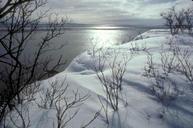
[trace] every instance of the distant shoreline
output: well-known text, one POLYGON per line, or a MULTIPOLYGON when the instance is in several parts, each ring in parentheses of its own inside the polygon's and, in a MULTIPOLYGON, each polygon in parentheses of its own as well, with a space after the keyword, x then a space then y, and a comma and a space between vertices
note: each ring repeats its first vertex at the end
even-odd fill
MULTIPOLYGON (((65 26, 61 28, 63 29, 61 30, 124 30, 139 29, 160 29, 160 28, 164 29, 164 27, 162 26, 65 26)), ((45 26, 47 25, 41 25, 34 31, 46 31, 50 30, 45 26)), ((0 31, 7 31, 7 28, 3 26, 0 26, 0 31)), ((29 31, 30 30, 30 26, 29 28, 27 27, 26 26, 26 31, 29 31)))

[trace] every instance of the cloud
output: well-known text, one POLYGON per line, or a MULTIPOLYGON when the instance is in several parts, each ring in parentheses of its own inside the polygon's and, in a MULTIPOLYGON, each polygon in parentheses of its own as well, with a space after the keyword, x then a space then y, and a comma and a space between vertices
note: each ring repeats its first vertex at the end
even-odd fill
POLYGON ((165 10, 171 7, 176 5, 180 7, 185 7, 192 6, 193 2, 190 0, 48 0, 48 6, 52 8, 53 11, 57 12, 62 16, 68 15, 74 22, 89 23, 120 23, 124 21, 124 19, 126 23, 128 21, 139 20, 150 21, 148 20, 156 21, 161 18, 160 17, 160 13, 165 10))
POLYGON ((143 0, 147 3, 152 4, 158 4, 163 3, 176 2, 178 0, 143 0))

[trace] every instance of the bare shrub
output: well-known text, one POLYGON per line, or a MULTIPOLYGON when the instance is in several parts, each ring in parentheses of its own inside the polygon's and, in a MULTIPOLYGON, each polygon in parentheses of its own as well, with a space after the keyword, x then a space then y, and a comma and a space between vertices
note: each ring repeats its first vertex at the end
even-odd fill
POLYGON ((171 73, 174 66, 173 63, 174 61, 172 56, 171 59, 168 55, 166 60, 165 55, 164 57, 162 53, 161 67, 158 65, 154 63, 152 55, 149 55, 148 58, 147 65, 145 68, 145 76, 152 80, 152 85, 151 89, 153 93, 164 106, 168 106, 171 102, 171 101, 175 100, 178 96, 179 95, 179 91, 177 87, 176 82, 170 78, 169 73, 171 73))
MULTIPOLYGON (((139 54, 141 52, 148 52, 149 49, 145 46, 147 45, 145 44, 138 46, 140 45, 136 42, 131 42, 131 48, 128 50, 130 51, 132 55, 137 54, 139 54)), ((141 38, 143 38, 142 36, 141 38)))
POLYGON ((180 68, 179 67, 179 64, 176 53, 175 52, 171 52, 167 53, 168 52, 162 52, 161 54, 160 52, 161 58, 161 63, 162 69, 165 75, 168 76, 170 72, 171 73, 172 73, 176 71, 176 69, 180 68))
POLYGON ((150 78, 156 76, 155 70, 156 72, 156 66, 153 61, 153 58, 151 54, 148 54, 147 58, 147 62, 145 68, 144 66, 144 71, 145 71, 143 75, 146 77, 150 78))
POLYGON ((73 98, 71 97, 64 97, 61 95, 58 97, 55 103, 56 114, 57 120, 56 127, 59 128, 65 128, 68 124, 77 114, 79 110, 78 109, 73 112, 74 113, 69 115, 69 112, 72 108, 72 111, 75 107, 76 108, 82 104, 88 97, 87 95, 83 96, 80 96, 78 91, 74 92, 73 93, 73 98))
POLYGON ((87 122, 87 123, 81 126, 81 128, 86 128, 95 120, 96 120, 100 113, 100 111, 99 111, 95 113, 93 117, 92 119, 91 117, 91 120, 87 122))
POLYGON ((192 54, 192 46, 186 45, 182 47, 182 46, 177 43, 179 42, 173 41, 172 40, 168 43, 169 47, 168 49, 168 45, 166 48, 162 47, 162 52, 158 55, 160 55, 158 60, 158 56, 154 57, 153 55, 149 54, 148 57, 144 75, 150 80, 152 81, 152 84, 151 89, 153 93, 157 98, 162 105, 162 109, 160 117, 163 118, 165 112, 169 110, 169 105, 171 105, 173 101, 177 99, 179 95, 183 94, 185 90, 180 90, 183 88, 187 86, 189 84, 192 89, 193 81, 193 68, 192 59, 193 61, 192 54), (183 86, 178 86, 177 82, 178 78, 184 78, 184 76, 188 80, 184 82, 183 86), (156 59, 156 63, 155 61, 154 59, 156 59))
POLYGON ((108 59, 103 56, 105 56, 104 53, 100 52, 102 53, 98 55, 97 61, 98 61, 96 65, 95 66, 95 71, 97 76, 103 87, 106 94, 106 97, 111 106, 114 111, 116 111, 118 110, 119 102, 119 96, 121 92, 122 88, 122 84, 124 75, 126 70, 127 62, 129 61, 127 57, 122 56, 124 60, 118 61, 119 54, 115 53, 113 58, 112 63, 108 64, 108 65, 110 69, 111 75, 110 77, 106 76, 105 77, 104 68, 106 63, 107 65, 106 59, 108 59))
POLYGON ((102 107, 102 110, 104 112, 105 115, 105 117, 102 116, 106 124, 109 125, 110 122, 109 122, 109 104, 107 100, 103 99, 102 97, 98 96, 98 98, 102 107), (103 101, 105 101, 103 102, 103 101), (105 103, 104 103, 105 102, 105 103))
POLYGON ((172 80, 162 76, 157 75, 155 78, 155 83, 153 85, 152 90, 153 92, 158 98, 162 104, 168 106, 171 102, 171 101, 176 99, 178 95, 179 92, 177 87, 175 81, 172 81, 172 80))
POLYGON ((98 46, 98 42, 93 39, 91 41, 91 48, 88 52, 94 57, 96 57, 96 54, 100 52, 103 48, 102 48, 98 46))
MULTIPOLYGON (((47 109, 52 109, 56 111, 56 121, 53 122, 53 128, 66 128, 71 121, 76 117, 79 111, 79 106, 81 106, 89 97, 89 95, 80 95, 79 91, 78 90, 74 91, 69 89, 69 85, 65 83, 66 81, 66 79, 65 78, 62 82, 57 80, 56 80, 52 82, 48 82, 49 88, 41 90, 40 95, 40 101, 37 101, 36 103, 40 108, 47 109), (67 93, 70 91, 72 91, 71 93, 67 93)), ((89 126, 98 116, 100 112, 96 112, 94 116, 85 124, 79 127, 84 128, 85 128, 89 126)))
POLYGON ((65 85, 65 80, 63 80, 60 84, 60 82, 56 80, 57 81, 50 82, 48 83, 49 87, 50 88, 44 89, 43 88, 40 92, 40 103, 37 103, 37 104, 40 108, 49 109, 53 108, 55 104, 55 102, 61 98, 65 97, 65 93, 68 88, 69 85, 65 85))
MULTIPOLYGON (((73 120, 78 113, 79 111, 79 109, 76 109, 79 106, 89 97, 85 95, 86 96, 80 96, 78 95, 78 91, 75 92, 74 93, 74 97, 73 99, 69 99, 72 101, 68 101, 70 100, 66 98, 67 97, 57 100, 57 102, 55 102, 55 106, 56 112, 57 122, 55 123, 53 123, 53 127, 56 128, 66 128, 70 122, 71 121, 73 120), (75 109, 77 110, 74 110, 76 111, 71 114, 69 114, 70 111, 75 109)), ((92 118, 85 124, 79 127, 82 128, 86 128, 90 125, 91 125, 94 120, 96 120, 99 115, 100 111, 98 112, 96 112, 92 118)))
POLYGON ((180 64, 180 67, 177 71, 184 75, 186 77, 190 84, 192 89, 193 89, 193 69, 192 58, 193 60, 192 56, 193 50, 192 52, 192 47, 185 49, 183 49, 183 50, 178 47, 177 46, 175 51, 177 55, 178 60, 180 64))

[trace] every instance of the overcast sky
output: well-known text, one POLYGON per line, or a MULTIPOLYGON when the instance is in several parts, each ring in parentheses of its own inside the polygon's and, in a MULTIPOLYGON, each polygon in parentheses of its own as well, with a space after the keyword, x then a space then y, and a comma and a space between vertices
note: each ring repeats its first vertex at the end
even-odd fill
POLYGON ((59 13, 60 16, 64 16, 66 15, 71 18, 73 22, 77 23, 94 24, 157 24, 161 23, 160 17, 160 13, 169 8, 173 6, 183 7, 184 8, 193 7, 193 2, 190 0, 48 0, 48 6, 51 7, 52 11, 59 13))

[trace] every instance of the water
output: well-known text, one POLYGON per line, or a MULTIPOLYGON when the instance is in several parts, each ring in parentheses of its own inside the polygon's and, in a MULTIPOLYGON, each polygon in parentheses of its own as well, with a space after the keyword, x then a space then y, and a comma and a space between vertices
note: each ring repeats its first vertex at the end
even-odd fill
MULTIPOLYGON (((64 68, 58 69, 61 71, 65 69, 68 65, 75 57, 91 47, 96 44, 99 47, 103 46, 104 47, 108 47, 108 46, 121 44, 129 41, 139 34, 147 30, 148 29, 142 28, 116 28, 110 27, 112 28, 100 27, 96 27, 94 28, 76 28, 65 30, 65 33, 59 37, 56 38, 51 41, 50 49, 54 48, 55 50, 50 51, 44 55, 44 58, 49 57, 51 57, 57 60, 62 54, 63 58, 63 61, 67 62, 66 63, 66 65, 62 67, 64 68), (61 48, 59 47, 64 46, 61 48)), ((30 38, 29 42, 31 42, 25 49, 25 56, 30 57, 30 56, 35 50, 36 52, 38 43, 42 37, 46 32, 44 31, 36 31, 34 35, 30 38)))

